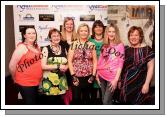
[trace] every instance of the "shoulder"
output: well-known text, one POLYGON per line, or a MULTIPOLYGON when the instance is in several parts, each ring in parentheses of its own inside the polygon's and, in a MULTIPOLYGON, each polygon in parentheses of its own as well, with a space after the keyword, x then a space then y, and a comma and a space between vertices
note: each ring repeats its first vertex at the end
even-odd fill
POLYGON ((48 46, 43 46, 42 49, 42 51, 46 51, 47 49, 47 52, 49 47, 50 49, 50 45, 46 45, 48 46))
POLYGON ((124 44, 125 43, 120 42, 122 43, 120 43, 116 46, 121 47, 125 47, 124 44))
POLYGON ((79 44, 78 40, 74 40, 76 41, 73 41, 71 45, 75 45, 79 44))
POLYGON ((153 53, 154 55, 154 53, 153 49, 149 46, 147 46, 145 47, 148 53, 153 53))
POLYGON ((91 37, 90 36, 88 40, 92 42, 93 41, 95 40, 91 37))
POLYGON ((67 41, 65 41, 61 40, 59 44, 65 46, 69 45, 68 44, 67 41))
POLYGON ((18 44, 15 50, 16 50, 16 52, 22 53, 26 53, 28 50, 25 44, 21 43, 23 44, 18 44))
POLYGON ((96 45, 92 42, 90 41, 88 42, 90 46, 93 45, 95 46, 96 45))

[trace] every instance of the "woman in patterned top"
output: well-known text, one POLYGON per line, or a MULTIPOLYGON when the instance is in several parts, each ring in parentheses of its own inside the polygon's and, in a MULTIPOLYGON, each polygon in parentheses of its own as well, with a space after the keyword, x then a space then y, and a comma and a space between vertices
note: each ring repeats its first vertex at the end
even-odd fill
POLYGON ((149 87, 151 80, 153 76, 154 70, 154 53, 150 47, 143 44, 142 44, 144 37, 143 31, 141 27, 133 26, 129 29, 128 35, 128 39, 130 43, 130 46, 126 47, 125 50, 125 62, 122 73, 121 78, 121 89, 120 100, 126 104, 148 104, 151 98, 151 96, 149 92, 149 87))
POLYGON ((71 45, 68 54, 68 63, 70 72, 73 78, 73 85, 72 89, 73 95, 73 104, 89 104, 90 96, 90 89, 92 88, 92 84, 94 80, 96 72, 97 60, 95 45, 91 42, 88 41, 89 33, 90 33, 89 28, 89 27, 87 24, 83 23, 78 28, 77 32, 78 36, 78 40, 74 41, 71 45), (82 98, 82 102, 81 100, 82 98))
POLYGON ((48 103, 49 104, 63 104, 62 95, 65 94, 68 89, 67 81, 65 73, 68 68, 67 63, 67 57, 66 59, 67 52, 65 48, 61 45, 59 44, 60 42, 61 36, 60 32, 56 29, 51 29, 49 32, 48 37, 50 38, 51 44, 47 46, 42 49, 43 56, 42 61, 42 67, 44 71, 43 73, 42 86, 41 84, 42 93, 46 95, 48 103))

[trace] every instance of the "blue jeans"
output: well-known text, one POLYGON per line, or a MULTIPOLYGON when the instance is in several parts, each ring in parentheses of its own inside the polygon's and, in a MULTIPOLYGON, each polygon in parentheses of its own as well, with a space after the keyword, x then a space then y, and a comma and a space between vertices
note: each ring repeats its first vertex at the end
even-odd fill
POLYGON ((112 103, 113 95, 115 93, 110 91, 112 90, 109 90, 110 84, 109 86, 110 82, 105 80, 99 76, 100 81, 101 85, 102 97, 102 101, 104 105, 111 105, 112 103))

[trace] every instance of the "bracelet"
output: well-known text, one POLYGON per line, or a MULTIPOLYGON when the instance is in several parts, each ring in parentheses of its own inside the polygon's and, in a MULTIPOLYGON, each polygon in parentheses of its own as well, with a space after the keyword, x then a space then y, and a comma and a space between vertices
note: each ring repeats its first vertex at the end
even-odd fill
POLYGON ((75 73, 70 76, 74 77, 75 75, 75 73))
POLYGON ((61 68, 60 67, 60 64, 57 64, 57 69, 61 68))

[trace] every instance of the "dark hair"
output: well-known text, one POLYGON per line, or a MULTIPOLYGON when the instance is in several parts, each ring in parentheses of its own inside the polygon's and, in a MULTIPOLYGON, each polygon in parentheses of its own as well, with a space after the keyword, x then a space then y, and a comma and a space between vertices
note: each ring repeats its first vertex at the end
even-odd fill
POLYGON ((140 39, 140 43, 142 43, 144 38, 144 34, 142 28, 141 27, 133 26, 129 29, 128 34, 128 39, 129 41, 130 34, 134 32, 136 29, 139 33, 140 39))
POLYGON ((51 39, 51 37, 52 33, 57 32, 60 36, 61 38, 61 34, 59 30, 55 28, 51 29, 50 28, 48 35, 49 39, 51 39))
POLYGON ((104 24, 101 22, 103 21, 97 20, 93 23, 92 29, 92 33, 91 38, 95 38, 95 34, 94 30, 96 26, 99 26, 103 28, 103 36, 104 38, 104 33, 105 29, 104 28, 104 24))
POLYGON ((26 34, 26 30, 30 28, 35 30, 36 36, 36 38, 33 44, 35 48, 36 47, 38 46, 37 43, 37 32, 34 26, 32 27, 33 26, 28 26, 24 28, 21 33, 22 35, 22 42, 25 42, 25 38, 24 35, 26 34))

